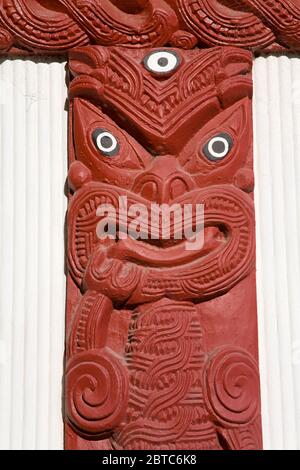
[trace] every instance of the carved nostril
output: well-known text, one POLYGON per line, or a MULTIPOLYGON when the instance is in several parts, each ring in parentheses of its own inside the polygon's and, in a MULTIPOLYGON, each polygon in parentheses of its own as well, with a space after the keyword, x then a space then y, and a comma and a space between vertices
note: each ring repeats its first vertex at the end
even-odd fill
POLYGON ((170 199, 174 199, 184 194, 189 191, 189 186, 185 180, 184 182, 184 179, 177 177, 170 181, 169 188, 170 199))
POLYGON ((156 182, 152 181, 148 181, 143 184, 141 188, 140 193, 144 198, 150 201, 154 201, 157 199, 158 195, 158 187, 156 182))
POLYGON ((136 179, 132 189, 134 192, 139 194, 148 201, 155 202, 160 204, 169 202, 177 198, 194 189, 195 185, 191 176, 182 171, 177 159, 172 155, 160 155, 153 160, 150 168, 146 171, 139 175, 136 179))

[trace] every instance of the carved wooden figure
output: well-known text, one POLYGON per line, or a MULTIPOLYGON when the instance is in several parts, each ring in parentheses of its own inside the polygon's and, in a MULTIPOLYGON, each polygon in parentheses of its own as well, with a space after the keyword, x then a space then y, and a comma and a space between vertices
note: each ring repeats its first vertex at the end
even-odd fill
MULTIPOLYGON (((172 48, 138 49, 95 47, 75 49, 70 55, 70 69, 73 78, 70 85, 71 111, 70 160, 69 183, 71 190, 68 218, 68 249, 71 278, 69 288, 69 326, 66 382, 67 448, 160 449, 256 449, 261 447, 260 400, 257 345, 255 274, 255 225, 253 201, 252 110, 252 58, 251 53, 232 47, 189 51, 172 48), (204 204, 204 244, 194 249, 187 249, 187 240, 176 238, 178 227, 175 215, 171 220, 170 238, 164 237, 161 218, 154 223, 155 240, 149 234, 150 226, 145 218, 139 223, 140 238, 124 237, 124 212, 120 202, 127 198, 129 221, 137 204, 151 210, 152 204, 182 207, 189 205, 204 204), (104 204, 113 207, 118 217, 116 237, 99 238, 99 207, 104 204)), ((190 224, 195 225, 193 212, 190 224)))
MULTIPOLYGON (((300 50, 300 0, 0 0, 0 54, 9 55, 65 54, 70 56, 70 149, 68 235, 68 266, 66 388, 66 448, 74 449, 256 449, 261 447, 260 397, 259 387, 255 277, 255 226, 253 192, 254 188, 252 142, 252 54, 300 50), (204 206, 203 242, 190 250, 191 239, 182 229, 175 211, 204 206), (173 208, 168 237, 165 232, 163 207, 173 208), (110 227, 110 238, 102 237, 103 222, 112 221, 114 215, 118 219, 110 227), (138 228, 139 237, 124 237, 128 226, 138 228), (142 208, 139 218, 134 217, 137 207, 142 208)), ((199 226, 193 209, 188 215, 190 232, 199 226)))

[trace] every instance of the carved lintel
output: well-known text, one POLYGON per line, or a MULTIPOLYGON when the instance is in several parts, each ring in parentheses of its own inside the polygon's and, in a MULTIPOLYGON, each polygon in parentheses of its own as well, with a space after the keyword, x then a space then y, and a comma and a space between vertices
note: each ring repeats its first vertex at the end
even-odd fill
POLYGON ((190 49, 197 45, 202 48, 221 45, 242 47, 257 52, 300 51, 300 0, 134 0, 127 1, 111 0, 0 0, 0 54, 64 54, 76 47, 90 44, 107 45, 116 45, 129 48, 160 47, 170 45, 190 49))

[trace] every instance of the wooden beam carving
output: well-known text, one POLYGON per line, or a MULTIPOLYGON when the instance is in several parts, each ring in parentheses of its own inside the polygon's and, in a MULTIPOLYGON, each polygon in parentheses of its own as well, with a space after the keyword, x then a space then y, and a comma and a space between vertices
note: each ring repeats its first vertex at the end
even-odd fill
POLYGON ((93 44, 109 46, 116 45, 130 48, 172 46, 188 49, 195 47, 230 46, 242 47, 256 52, 293 51, 300 51, 300 0, 133 0, 127 1, 113 0, 0 0, 0 52, 6 54, 65 54, 75 47, 93 44))

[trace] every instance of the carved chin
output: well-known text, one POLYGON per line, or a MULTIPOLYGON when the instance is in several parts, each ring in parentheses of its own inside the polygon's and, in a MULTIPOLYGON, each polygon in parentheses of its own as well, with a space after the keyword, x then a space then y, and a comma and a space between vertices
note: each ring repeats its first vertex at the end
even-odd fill
MULTIPOLYGON (((231 186, 220 188, 216 186, 203 190, 196 190, 179 199, 175 203, 203 204, 205 226, 203 243, 188 246, 185 241, 168 246, 156 246, 147 242, 132 239, 114 240, 103 245, 96 236, 96 226, 99 219, 96 215, 97 206, 96 201, 110 201, 117 208, 118 188, 108 188, 103 185, 93 183, 88 190, 79 191, 70 207, 70 265, 74 277, 78 284, 84 283, 84 288, 94 289, 101 292, 117 302, 131 304, 135 304, 157 300, 162 297, 185 300, 205 300, 214 296, 223 294, 243 279, 254 268, 255 258, 253 204, 249 196, 231 186)), ((132 203, 141 203, 140 197, 128 193, 128 200, 132 203)))

